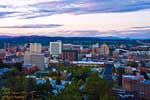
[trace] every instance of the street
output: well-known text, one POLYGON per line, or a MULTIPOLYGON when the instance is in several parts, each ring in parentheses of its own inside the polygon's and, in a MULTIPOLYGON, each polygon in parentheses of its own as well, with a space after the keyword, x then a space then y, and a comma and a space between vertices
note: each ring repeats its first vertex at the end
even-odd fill
POLYGON ((105 69, 103 73, 103 77, 107 79, 108 80, 112 80, 112 72, 113 64, 106 64, 105 69))

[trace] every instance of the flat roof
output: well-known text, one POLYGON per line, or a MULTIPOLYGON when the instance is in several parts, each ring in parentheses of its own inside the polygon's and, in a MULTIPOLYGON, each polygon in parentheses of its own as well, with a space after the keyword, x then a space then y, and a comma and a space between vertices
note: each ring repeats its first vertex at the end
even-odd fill
POLYGON ((122 75, 122 77, 126 78, 135 79, 136 77, 137 76, 129 75, 122 75))
MULTIPOLYGON (((131 79, 132 80, 137 80, 139 78, 137 76, 131 75, 122 75, 122 77, 131 79)), ((144 76, 142 75, 138 76, 140 77, 144 76)))
POLYGON ((150 80, 145 80, 140 83, 149 84, 150 84, 150 80))
POLYGON ((6 68, 0 68, 0 72, 3 73, 8 72, 12 69, 6 68))
POLYGON ((70 63, 77 64, 104 64, 104 62, 100 62, 88 61, 74 61, 70 63))

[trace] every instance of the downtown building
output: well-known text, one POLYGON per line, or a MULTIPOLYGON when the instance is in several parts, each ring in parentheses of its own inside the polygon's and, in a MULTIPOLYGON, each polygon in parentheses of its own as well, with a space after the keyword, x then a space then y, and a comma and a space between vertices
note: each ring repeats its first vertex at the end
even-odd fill
POLYGON ((136 76, 132 75, 123 75, 122 78, 122 88, 130 92, 136 93, 136 94, 139 98, 143 100, 143 99, 146 100, 150 97, 150 81, 148 80, 146 80, 145 81, 144 76, 137 74, 136 76))
POLYGON ((59 57, 62 53, 62 42, 61 41, 57 41, 55 42, 50 42, 49 47, 50 55, 54 57, 59 57))
POLYGON ((63 44, 63 50, 72 50, 73 49, 73 45, 71 44, 63 44))
POLYGON ((76 50, 63 50, 62 53, 62 60, 65 61, 77 61, 78 59, 78 51, 76 50))
POLYGON ((110 52, 109 47, 107 44, 103 44, 102 46, 101 44, 100 51, 100 55, 105 57, 109 56, 110 52))
POLYGON ((99 44, 97 43, 93 45, 92 46, 91 50, 92 58, 98 58, 100 55, 100 51, 99 44))
POLYGON ((41 43, 30 43, 30 48, 29 46, 30 52, 35 53, 41 53, 42 49, 42 47, 41 43))
POLYGON ((32 68, 32 66, 37 66, 39 70, 44 70, 45 65, 44 60, 45 56, 44 58, 44 54, 41 53, 42 47, 40 43, 32 43, 31 42, 29 51, 26 51, 24 55, 24 66, 29 66, 30 64, 32 68))

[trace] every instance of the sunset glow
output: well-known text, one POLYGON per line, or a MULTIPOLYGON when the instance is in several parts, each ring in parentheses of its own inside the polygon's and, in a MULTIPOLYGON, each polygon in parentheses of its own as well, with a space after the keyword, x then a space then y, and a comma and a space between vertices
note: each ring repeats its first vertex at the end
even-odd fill
POLYGON ((104 0, 98 0, 100 1, 94 0, 1 0, 0 7, 0 35, 10 35, 14 36, 27 35, 35 35, 58 36, 95 36, 106 36, 129 37, 137 37, 144 38, 150 35, 150 0, 128 0, 119 2, 118 0, 110 0, 112 1, 104 0))

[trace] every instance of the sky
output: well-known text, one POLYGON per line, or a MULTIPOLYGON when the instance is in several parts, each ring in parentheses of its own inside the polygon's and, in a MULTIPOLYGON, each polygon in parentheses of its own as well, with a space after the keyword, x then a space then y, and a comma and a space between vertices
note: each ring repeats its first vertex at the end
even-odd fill
POLYGON ((106 36, 135 38, 150 38, 150 0, 0 0, 0 35, 18 36, 22 36, 26 35, 28 36, 32 35, 55 36, 74 37, 72 36, 91 37, 99 37, 106 36))

